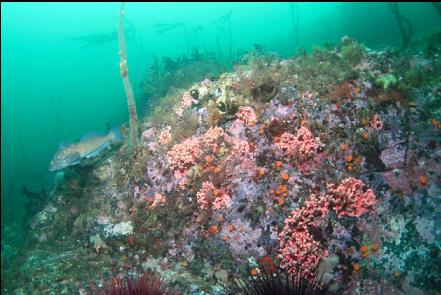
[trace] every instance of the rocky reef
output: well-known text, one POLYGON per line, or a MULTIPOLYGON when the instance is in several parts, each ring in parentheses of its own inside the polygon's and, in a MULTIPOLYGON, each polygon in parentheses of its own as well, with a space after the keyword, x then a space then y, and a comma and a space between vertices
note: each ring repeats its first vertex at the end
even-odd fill
POLYGON ((322 280, 330 283, 330 294, 437 294, 441 287, 441 76, 441 46, 432 44, 440 34, 438 30, 403 52, 393 49, 373 51, 346 37, 333 48, 317 48, 310 54, 300 52, 291 59, 283 59, 274 54, 250 52, 231 72, 197 82, 184 91, 175 91, 160 101, 151 116, 143 118, 141 144, 133 148, 123 145, 93 166, 76 168, 59 181, 44 209, 37 213, 32 222, 28 246, 8 264, 2 278, 2 294, 88 294, 91 285, 102 287, 111 277, 140 275, 153 270, 183 294, 222 294, 222 285, 229 285, 235 272, 243 270, 251 277, 262 271, 263 263, 290 273, 301 266, 306 278, 318 267, 326 270, 322 280))

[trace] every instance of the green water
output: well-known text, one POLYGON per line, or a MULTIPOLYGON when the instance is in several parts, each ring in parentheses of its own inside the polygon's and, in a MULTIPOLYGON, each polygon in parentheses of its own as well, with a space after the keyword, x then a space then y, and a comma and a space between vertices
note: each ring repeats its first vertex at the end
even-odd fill
MULTIPOLYGON (((119 3, 40 3, 2 3, 1 8, 1 187, 1 205, 2 237, 4 226, 23 221, 27 199, 21 192, 22 185, 35 192, 44 187, 50 191, 56 174, 48 171, 48 166, 60 142, 76 140, 86 133, 92 131, 105 131, 110 127, 128 122, 126 99, 119 71, 118 43, 116 37, 100 44, 89 44, 81 37, 116 34, 119 3)), ((229 47, 227 25, 217 45, 218 25, 214 22, 231 11, 231 44, 233 53, 250 51, 257 44, 286 58, 291 57, 299 47, 310 51, 315 45, 334 44, 343 36, 349 35, 366 46, 375 49, 391 46, 402 48, 402 39, 396 20, 386 3, 365 4, 319 3, 298 3, 295 7, 298 12, 298 35, 293 28, 294 20, 289 3, 126 3, 127 52, 130 74, 140 117, 147 113, 150 105, 155 104, 141 86, 155 57, 178 57, 198 49, 202 54, 211 53, 219 59, 219 45, 223 57, 227 58, 229 47), (161 34, 157 29, 160 23, 185 23, 186 36, 182 25, 161 34)), ((430 3, 401 3, 401 13, 412 22, 414 39, 441 23, 441 17, 430 3)))

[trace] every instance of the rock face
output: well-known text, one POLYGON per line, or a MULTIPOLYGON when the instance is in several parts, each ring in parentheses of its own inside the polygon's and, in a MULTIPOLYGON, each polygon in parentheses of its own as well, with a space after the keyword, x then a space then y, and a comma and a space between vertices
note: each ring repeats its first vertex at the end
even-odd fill
MULTIPOLYGON (((156 108, 163 120, 159 122, 146 117, 140 145, 128 150, 124 145, 107 163, 97 163, 94 169, 81 171, 81 184, 71 188, 64 182, 53 193, 64 196, 62 201, 52 201, 36 216, 32 225, 35 237, 39 237, 38 247, 29 247, 23 256, 41 255, 41 248, 56 253, 69 249, 69 257, 52 262, 60 266, 67 261, 79 269, 68 268, 69 281, 63 282, 65 289, 92 280, 100 280, 100 275, 115 269, 119 272, 128 267, 132 275, 154 270, 186 294, 218 291, 217 281, 229 285, 233 271, 240 270, 257 274, 262 271, 259 260, 270 261, 272 266, 291 272, 301 265, 304 277, 313 278, 316 266, 324 273, 322 281, 327 283, 334 279, 332 289, 339 294, 371 294, 377 288, 389 288, 396 294, 433 294, 440 289, 441 257, 439 253, 441 237, 441 158, 440 127, 441 101, 439 95, 440 53, 423 57, 434 60, 432 68, 422 68, 415 74, 409 62, 416 59, 411 53, 368 51, 347 37, 335 48, 283 60, 274 55, 250 54, 248 61, 216 79, 198 82, 170 99, 165 97, 156 108), (84 259, 92 261, 90 267, 83 266, 84 259)), ((37 265, 26 263, 15 280, 33 290, 60 293, 59 278, 45 273, 46 284, 28 279, 40 272, 37 265)), ((7 290, 19 290, 16 285, 7 290)))

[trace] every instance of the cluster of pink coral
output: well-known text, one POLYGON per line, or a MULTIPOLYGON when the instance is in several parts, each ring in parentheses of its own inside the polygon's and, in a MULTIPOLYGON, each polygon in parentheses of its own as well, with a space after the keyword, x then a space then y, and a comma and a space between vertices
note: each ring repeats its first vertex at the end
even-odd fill
POLYGON ((287 155, 294 155, 294 154, 296 150, 296 136, 288 132, 284 132, 280 137, 280 138, 279 142, 276 143, 276 146, 283 150, 287 155))
POLYGON ((201 156, 203 149, 208 149, 213 152, 218 146, 218 141, 223 137, 224 133, 223 129, 219 127, 210 127, 203 135, 199 137, 195 137, 187 139, 181 143, 175 145, 168 151, 167 155, 167 159, 171 168, 174 170, 182 173, 196 163, 196 160, 201 156))
POLYGON ((210 207, 210 205, 212 197, 212 192, 216 189, 213 183, 208 181, 205 181, 196 195, 197 197, 197 201, 201 209, 208 210, 210 207))
POLYGON ((383 123, 382 121, 377 114, 374 114, 374 115, 371 121, 371 127, 377 130, 381 130, 383 127, 383 123))
POLYGON ((219 210, 226 209, 231 207, 231 199, 229 195, 221 191, 220 192, 216 197, 212 204, 212 208, 215 210, 219 210))
POLYGON ((231 206, 231 199, 229 195, 224 192, 217 189, 212 182, 206 181, 202 184, 201 188, 197 194, 197 201, 202 210, 209 210, 211 207, 215 210, 220 210, 232 207, 231 206))
POLYGON ((281 262, 280 266, 288 271, 293 273, 297 271, 299 265, 302 265, 302 271, 307 275, 312 274, 320 259, 328 255, 326 250, 322 247, 318 241, 315 241, 309 230, 312 226, 318 227, 327 215, 328 209, 328 202, 325 197, 312 194, 301 209, 294 209, 291 214, 285 221, 285 226, 283 230, 279 235, 280 248, 279 255, 281 262))
POLYGON ((317 241, 313 237, 310 231, 311 228, 319 228, 326 219, 330 206, 336 213, 338 217, 344 216, 355 217, 359 217, 373 209, 375 205, 375 196, 372 190, 365 187, 363 181, 355 179, 351 177, 343 180, 340 185, 336 187, 332 184, 327 185, 329 193, 325 195, 321 195, 311 194, 301 209, 295 209, 285 221, 285 225, 283 230, 279 235, 280 248, 279 250, 280 266, 290 272, 296 272, 299 265, 302 265, 302 269, 306 275, 312 274, 320 259, 328 255, 327 250, 317 241))
POLYGON ((158 206, 165 204, 166 200, 165 196, 161 195, 163 194, 156 193, 154 197, 153 203, 148 207, 152 209, 155 208, 158 206))
POLYGON ((174 145, 167 153, 167 159, 171 168, 174 170, 182 173, 195 164, 195 163, 199 156, 201 152, 199 145, 199 140, 196 138, 190 138, 185 140, 181 143, 174 145))
POLYGON ((200 138, 200 142, 203 148, 207 148, 212 150, 213 152, 218 146, 218 141, 223 138, 224 134, 224 130, 222 128, 218 127, 210 127, 200 138))
POLYGON ((246 125, 251 126, 253 126, 256 122, 257 117, 252 107, 246 106, 242 107, 240 107, 238 112, 236 115, 239 120, 243 121, 246 125))
POLYGON ((322 144, 318 137, 314 137, 308 128, 302 126, 295 135, 288 132, 284 132, 280 137, 280 141, 275 144, 280 148, 288 155, 297 155, 301 159, 306 159, 314 155, 322 144))
POLYGON ((162 145, 167 145, 171 140, 171 135, 170 131, 171 127, 169 126, 168 126, 162 130, 158 137, 158 143, 162 145))
POLYGON ((320 146, 322 146, 322 144, 319 138, 318 137, 314 137, 310 131, 310 130, 303 126, 298 130, 298 131, 296 135, 296 144, 299 156, 303 158, 309 157, 315 154, 320 146))
POLYGON ((190 91, 185 91, 182 96, 181 99, 181 107, 184 109, 186 109, 192 106, 192 104, 197 102, 191 95, 189 92, 190 91))
POLYGON ((351 177, 343 180, 336 188, 334 184, 328 184, 327 186, 333 206, 333 209, 336 213, 338 217, 345 215, 351 217, 359 217, 373 209, 376 203, 376 198, 372 189, 367 189, 363 181, 351 177))

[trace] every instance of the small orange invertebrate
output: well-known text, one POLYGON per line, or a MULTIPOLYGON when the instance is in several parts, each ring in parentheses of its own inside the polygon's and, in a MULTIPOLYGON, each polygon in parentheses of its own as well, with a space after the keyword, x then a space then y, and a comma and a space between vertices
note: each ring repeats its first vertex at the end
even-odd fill
POLYGON ((352 165, 348 165, 347 167, 348 171, 352 172, 351 171, 353 170, 353 166, 352 165))
POLYGON ((364 132, 362 136, 364 140, 368 140, 369 138, 369 133, 368 132, 364 132))
POLYGON ((228 238, 225 234, 222 238, 223 241, 227 241, 228 239, 228 238))
POLYGON ((211 156, 207 156, 206 159, 205 159, 208 164, 211 164, 213 162, 213 158, 211 156))
POLYGON ((281 174, 282 179, 284 180, 288 180, 289 179, 289 175, 285 172, 281 174))
POLYGON ((354 95, 357 96, 358 96, 360 92, 360 88, 359 87, 355 87, 353 88, 354 92, 354 95))
POLYGON ((280 193, 285 193, 289 190, 288 189, 286 185, 280 185, 278 190, 279 190, 280 193))
POLYGON ((363 253, 367 253, 369 250, 368 246, 364 245, 363 244, 360 248, 360 252, 363 253))
POLYGON ((421 175, 423 176, 420 176, 419 180, 421 185, 426 186, 428 183, 428 177, 425 175, 421 175))
POLYGON ((258 272, 256 268, 254 268, 250 270, 250 275, 255 276, 257 276, 258 272))
POLYGON ((358 263, 353 263, 353 270, 358 272, 361 268, 361 265, 358 263))
POLYGON ((345 161, 349 163, 353 162, 354 159, 352 155, 348 155, 345 160, 347 160, 345 161))
POLYGON ((273 273, 277 271, 277 268, 274 262, 271 257, 267 256, 265 256, 261 258, 259 262, 259 265, 262 270, 267 273, 273 273))
POLYGON ((278 200, 278 204, 281 206, 283 206, 285 203, 285 198, 284 197, 280 197, 278 200))
POLYGON ((213 235, 217 234, 218 233, 218 229, 217 225, 213 225, 208 228, 208 232, 213 235))
POLYGON ((278 168, 280 168, 282 165, 283 164, 282 161, 276 161, 275 163, 275 167, 278 168))
POLYGON ((371 246, 371 251, 375 252, 379 250, 380 247, 378 243, 373 243, 371 246))

